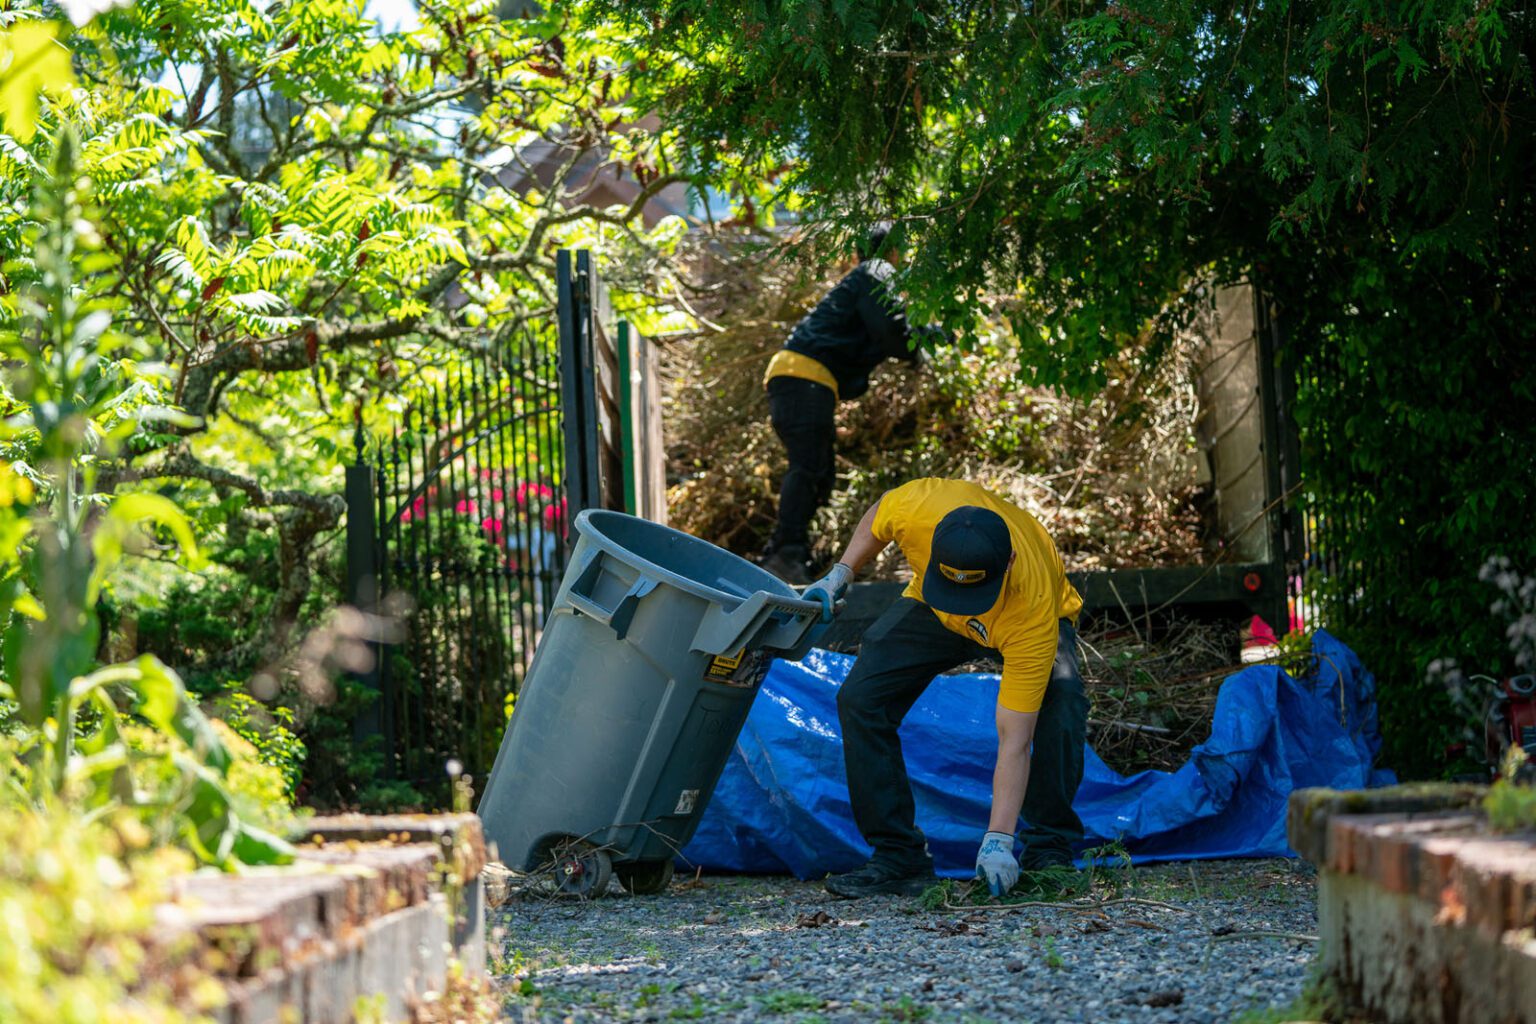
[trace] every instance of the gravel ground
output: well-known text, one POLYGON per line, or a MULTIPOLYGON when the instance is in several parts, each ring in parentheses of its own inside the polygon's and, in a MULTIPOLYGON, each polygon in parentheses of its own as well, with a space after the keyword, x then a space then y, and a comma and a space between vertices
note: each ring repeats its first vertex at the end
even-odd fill
POLYGON ((710 877, 676 882, 660 896, 614 895, 584 904, 515 896, 493 913, 493 970, 510 1020, 533 1024, 692 1020, 802 1022, 822 1021, 959 1022, 1228 1022, 1249 1009, 1285 1006, 1301 992, 1316 943, 1250 932, 1316 934, 1315 877, 1302 861, 1191 862, 1121 871, 1121 895, 1166 903, 1182 911, 1135 903, 1111 904, 1089 914, 1048 907, 1004 911, 925 909, 919 900, 890 897, 845 901, 829 897, 818 884, 777 877, 710 877))

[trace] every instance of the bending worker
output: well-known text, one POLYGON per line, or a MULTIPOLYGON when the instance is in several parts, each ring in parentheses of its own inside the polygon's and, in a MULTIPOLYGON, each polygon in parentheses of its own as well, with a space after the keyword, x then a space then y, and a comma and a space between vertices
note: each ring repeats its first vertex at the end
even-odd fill
POLYGON ((888 491, 864 514, 839 563, 803 593, 832 611, 859 569, 895 541, 914 573, 903 595, 865 632, 859 654, 837 697, 850 797, 857 828, 874 850, 870 861, 858 870, 827 878, 826 889, 835 895, 917 894, 936 880, 924 836, 915 823, 914 801, 897 732, 902 720, 935 676, 973 659, 1002 656, 1001 686, 995 712, 998 737, 990 816, 977 856, 976 871, 997 895, 1014 886, 1020 871, 1072 864, 1072 847, 1084 831, 1071 803, 1081 780, 1088 705, 1077 662, 1074 623, 1083 602, 1066 577, 1060 556, 1043 526, 1027 512, 980 486, 957 480, 923 478, 888 491), (1021 858, 1015 858, 1015 836, 1021 810, 1026 820, 1021 858))
MULTIPOLYGON (((790 584, 808 583, 808 529, 812 516, 829 498, 834 482, 835 407, 838 401, 857 398, 867 392, 870 372, 887 358, 916 361, 920 353, 899 301, 886 287, 902 260, 899 231, 886 221, 871 230, 857 267, 843 278, 794 329, 784 347, 770 361, 765 376, 772 427, 785 448, 789 466, 781 484, 778 521, 761 565, 790 584)), ((938 333, 936 328, 925 328, 922 334, 938 333)))

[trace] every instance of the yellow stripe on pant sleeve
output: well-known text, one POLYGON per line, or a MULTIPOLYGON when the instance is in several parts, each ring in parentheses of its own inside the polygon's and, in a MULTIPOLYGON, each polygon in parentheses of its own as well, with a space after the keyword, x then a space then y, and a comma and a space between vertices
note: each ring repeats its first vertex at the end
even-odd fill
POLYGON ((764 384, 776 377, 787 376, 803 379, 828 387, 834 393, 834 399, 838 399, 838 386, 836 378, 826 366, 814 358, 786 349, 780 349, 771 359, 764 376, 764 384))

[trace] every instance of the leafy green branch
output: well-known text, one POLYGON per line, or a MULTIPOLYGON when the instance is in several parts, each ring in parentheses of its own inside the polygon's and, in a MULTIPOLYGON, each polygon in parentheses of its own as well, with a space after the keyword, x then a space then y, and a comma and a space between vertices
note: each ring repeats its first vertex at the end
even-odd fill
MULTIPOLYGON (((0 335, 5 391, 21 408, 4 423, 4 438, 35 453, 39 490, 8 483, 0 526, 17 544, 0 555, 0 621, 6 625, 0 647, 0 697, 13 702, 21 728, 9 781, 39 808, 64 802, 96 815, 127 804, 149 817, 174 822, 179 839, 202 861, 222 865, 280 860, 292 855, 284 842, 241 816, 227 782, 235 758, 174 672, 149 655, 116 665, 98 666, 99 621, 96 612, 103 584, 126 559, 164 533, 173 540, 184 564, 194 568, 202 562, 189 523, 174 502, 157 494, 129 493, 107 501, 94 489, 99 463, 135 429, 134 414, 123 415, 124 382, 139 372, 129 357, 134 341, 112 330, 110 306, 94 296, 88 276, 104 270, 100 236, 90 208, 90 183, 78 174, 79 143, 66 131, 58 137, 52 165, 35 181, 29 263, 8 265, 6 274, 23 286, 0 335), (146 722, 166 743, 162 751, 147 751, 127 740, 131 715, 146 722), (137 783, 148 761, 161 761, 172 785, 143 793, 137 783)), ((138 418, 160 413, 153 406, 140 406, 138 418)))

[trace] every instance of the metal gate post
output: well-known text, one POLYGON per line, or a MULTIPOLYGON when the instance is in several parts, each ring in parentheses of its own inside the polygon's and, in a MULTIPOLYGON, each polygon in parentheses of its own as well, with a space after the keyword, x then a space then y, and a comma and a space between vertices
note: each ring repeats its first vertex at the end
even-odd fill
POLYGON ((621 418, 621 442, 624 474, 623 483, 624 511, 634 515, 642 515, 638 478, 641 458, 636 438, 635 419, 638 411, 634 407, 634 388, 632 378, 635 372, 633 348, 635 343, 635 335, 627 321, 619 321, 617 325, 617 341, 619 368, 619 391, 621 418))
POLYGON ((591 316, 590 265, 587 253, 560 249, 557 255, 557 310, 560 349, 561 419, 565 446, 564 487, 567 498, 567 521, 571 522, 580 511, 600 504, 597 477, 595 385, 591 348, 591 316))
MULTIPOLYGON (((345 601, 366 616, 377 615, 379 606, 379 557, 380 543, 375 512, 374 469, 368 462, 363 432, 359 421, 354 436, 356 463, 345 467, 344 493, 347 507, 345 601)), ((374 661, 368 670, 356 675, 357 680, 372 691, 374 699, 359 710, 353 724, 354 742, 359 743, 371 737, 383 737, 386 774, 393 774, 394 740, 388 695, 383 692, 381 665, 385 652, 382 643, 370 641, 374 661)))
POLYGON ((1289 630, 1289 611, 1286 601, 1290 588, 1288 565, 1293 477, 1296 471, 1295 444, 1286 444, 1285 438, 1293 436, 1294 426, 1288 406, 1289 392, 1284 388, 1277 343, 1279 339, 1278 329, 1270 314, 1268 296, 1257 282, 1253 282, 1254 326, 1258 351, 1258 377, 1262 432, 1261 451, 1265 469, 1265 523, 1268 535, 1268 561, 1276 578, 1264 603, 1267 607, 1262 616, 1280 636, 1289 630))
POLYGON ((604 507, 601 464, 601 435, 599 421, 598 372, 595 330, 596 277, 589 250, 576 250, 575 255, 575 271, 571 293, 575 302, 580 352, 580 378, 576 385, 580 398, 580 432, 579 444, 585 503, 569 512, 572 518, 583 509, 604 507))

